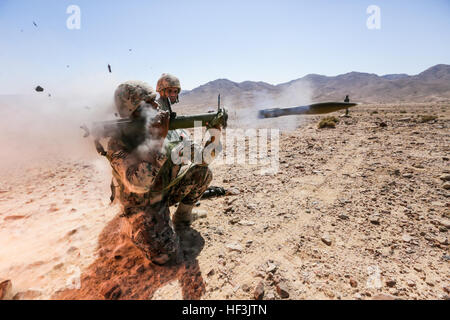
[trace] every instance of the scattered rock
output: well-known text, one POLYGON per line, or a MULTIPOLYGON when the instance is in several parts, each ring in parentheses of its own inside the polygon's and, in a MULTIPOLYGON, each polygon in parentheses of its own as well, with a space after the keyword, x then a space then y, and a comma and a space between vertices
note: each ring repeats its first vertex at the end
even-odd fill
POLYGON ((233 225, 239 222, 241 220, 237 217, 231 219, 230 218, 229 223, 233 225))
POLYGON ((269 300, 275 300, 275 296, 273 292, 269 292, 266 296, 266 299, 269 300))
POLYGON ((264 285, 262 281, 256 286, 254 293, 254 299, 257 300, 262 300, 264 296, 264 285))
POLYGON ((443 184, 443 188, 446 190, 449 190, 450 188, 450 182, 446 182, 443 184))
POLYGON ((332 244, 332 240, 327 236, 323 236, 321 239, 323 243, 324 242, 326 245, 330 246, 332 244))
POLYGON ((393 279, 388 280, 386 282, 386 286, 391 287, 391 288, 395 286, 396 285, 396 281, 393 279))
POLYGON ((271 262, 268 262, 267 265, 266 272, 268 273, 272 273, 276 271, 277 267, 277 265, 271 262))
POLYGON ((289 293, 288 288, 286 284, 287 283, 281 282, 276 285, 276 289, 279 296, 283 299, 289 298, 289 293))
POLYGON ((239 225, 246 226, 251 226, 255 224, 255 222, 251 221, 244 220, 240 220, 238 223, 239 225))
POLYGON ((104 297, 105 299, 110 300, 116 300, 121 296, 122 292, 121 288, 120 288, 119 284, 118 284, 114 282, 108 282, 104 284, 101 289, 100 292, 104 297))
POLYGON ((340 214, 339 217, 339 219, 343 220, 347 220, 350 218, 348 216, 344 214, 340 214))
POLYGON ((408 286, 411 287, 411 288, 416 286, 416 283, 414 281, 410 280, 408 280, 407 283, 408 286))
POLYGON ((444 236, 440 236, 436 238, 436 241, 443 245, 447 245, 448 243, 448 238, 444 236))
POLYGON ((234 213, 235 211, 234 207, 232 206, 234 205, 230 205, 224 209, 224 213, 234 213))
POLYGON ((227 195, 239 195, 240 193, 240 191, 238 189, 234 188, 229 188, 231 189, 227 189, 226 194, 227 195))
POLYGON ((449 181, 450 181, 450 174, 444 174, 440 176, 440 179, 444 181, 444 182, 449 181))
POLYGON ((10 300, 12 297, 12 282, 9 280, 5 280, 0 282, 0 300, 10 300))
POLYGON ((406 173, 402 175, 404 178, 411 178, 414 176, 410 173, 406 173))
POLYGON ((244 292, 249 292, 250 290, 250 286, 247 284, 243 284, 241 287, 244 292))
POLYGON ((380 223, 380 217, 377 215, 371 215, 370 217, 369 215, 369 220, 372 224, 379 225, 380 223))
POLYGON ((357 286, 357 281, 352 278, 351 278, 349 282, 350 282, 351 287, 356 288, 357 286))
POLYGON ((407 234, 403 234, 402 236, 402 240, 406 242, 410 242, 412 240, 411 236, 407 234))
POLYGON ((229 251, 233 251, 242 252, 243 250, 242 246, 240 244, 236 243, 228 243, 230 244, 226 244, 226 248, 227 247, 229 251))

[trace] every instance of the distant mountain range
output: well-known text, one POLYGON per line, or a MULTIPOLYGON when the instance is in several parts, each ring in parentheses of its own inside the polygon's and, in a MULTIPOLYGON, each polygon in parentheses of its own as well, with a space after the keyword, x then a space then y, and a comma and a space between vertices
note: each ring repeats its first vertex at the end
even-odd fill
POLYGON ((246 81, 238 83, 225 79, 218 79, 207 83, 192 90, 182 92, 180 107, 184 106, 188 110, 200 109, 217 105, 217 96, 219 92, 226 103, 235 105, 235 107, 242 108, 249 104, 254 105, 257 99, 259 103, 265 100, 276 103, 291 105, 296 104, 296 97, 299 103, 327 101, 342 101, 346 95, 350 96, 351 101, 370 103, 430 102, 445 102, 450 101, 450 65, 438 64, 416 75, 398 74, 391 74, 380 76, 373 74, 357 72, 353 72, 331 77, 315 74, 309 74, 304 77, 285 83, 274 85, 263 82, 246 81))

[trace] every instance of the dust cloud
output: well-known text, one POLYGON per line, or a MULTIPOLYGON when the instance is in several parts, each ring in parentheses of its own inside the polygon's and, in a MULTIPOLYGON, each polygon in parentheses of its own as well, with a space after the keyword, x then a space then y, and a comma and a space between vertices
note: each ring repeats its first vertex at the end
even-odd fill
POLYGON ((259 110, 271 108, 281 108, 311 104, 312 90, 308 82, 298 82, 285 85, 280 92, 275 92, 263 91, 253 92, 251 97, 242 98, 238 101, 227 101, 225 96, 224 102, 228 106, 239 106, 229 108, 230 119, 229 124, 231 128, 278 128, 282 132, 294 130, 302 125, 303 120, 302 116, 295 116, 266 119, 258 119, 259 110))
POLYGON ((57 88, 44 88, 45 92, 36 92, 30 88, 30 94, 14 95, 0 95, 0 109, 1 113, 0 122, 0 170, 9 170, 13 168, 33 166, 54 158, 63 159, 90 159, 94 161, 98 157, 91 138, 83 138, 84 131, 79 127, 84 124, 91 128, 92 122, 110 119, 114 119, 113 93, 120 81, 109 77, 93 76, 89 78, 62 85, 57 88))

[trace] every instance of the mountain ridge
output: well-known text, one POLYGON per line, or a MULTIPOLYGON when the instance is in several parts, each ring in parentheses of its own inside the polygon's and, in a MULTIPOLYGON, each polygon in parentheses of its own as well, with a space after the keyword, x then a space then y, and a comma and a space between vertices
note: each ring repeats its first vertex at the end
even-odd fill
POLYGON ((261 81, 250 81, 236 82, 223 78, 213 80, 191 90, 183 91, 181 97, 181 105, 188 107, 208 105, 217 100, 218 94, 239 107, 243 107, 253 98, 261 93, 276 98, 286 94, 296 93, 301 90, 308 91, 311 101, 335 100, 340 101, 348 94, 353 101, 368 103, 430 102, 442 102, 450 100, 450 65, 444 64, 437 64, 415 75, 408 75, 404 73, 379 75, 372 73, 354 71, 334 76, 328 76, 317 74, 308 74, 303 77, 275 85, 261 81), (296 86, 300 90, 295 90, 296 86))

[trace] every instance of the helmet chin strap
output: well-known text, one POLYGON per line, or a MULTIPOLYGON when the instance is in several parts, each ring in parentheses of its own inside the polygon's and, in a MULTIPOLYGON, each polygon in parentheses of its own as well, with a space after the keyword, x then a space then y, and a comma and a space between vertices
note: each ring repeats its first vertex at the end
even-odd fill
POLYGON ((167 97, 168 104, 169 108, 169 112, 172 113, 172 107, 171 109, 172 104, 170 100, 170 97, 167 97))

